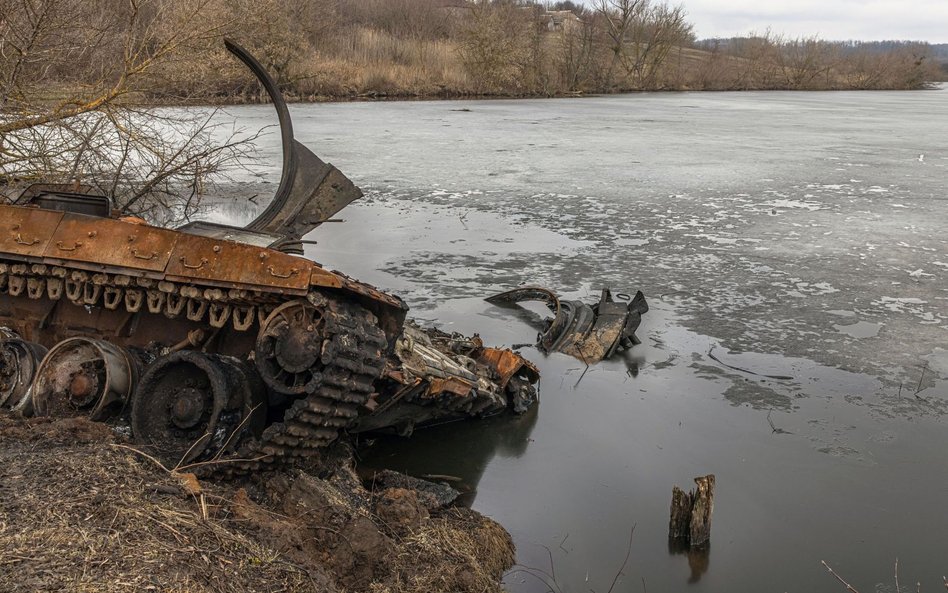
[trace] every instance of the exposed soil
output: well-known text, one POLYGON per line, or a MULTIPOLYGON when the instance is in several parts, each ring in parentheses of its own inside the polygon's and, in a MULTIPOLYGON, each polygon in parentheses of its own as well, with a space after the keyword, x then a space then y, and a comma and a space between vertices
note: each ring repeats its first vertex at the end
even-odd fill
POLYGON ((257 475, 235 482, 198 481, 193 475, 170 472, 137 451, 110 427, 83 419, 25 420, 0 417, 0 590, 13 593, 23 591, 186 591, 190 592, 295 591, 370 591, 374 593, 410 591, 500 591, 499 578, 513 564, 514 552, 510 536, 496 523, 468 509, 444 507, 430 494, 406 487, 365 489, 352 469, 350 449, 342 444, 331 450, 316 466, 257 475))

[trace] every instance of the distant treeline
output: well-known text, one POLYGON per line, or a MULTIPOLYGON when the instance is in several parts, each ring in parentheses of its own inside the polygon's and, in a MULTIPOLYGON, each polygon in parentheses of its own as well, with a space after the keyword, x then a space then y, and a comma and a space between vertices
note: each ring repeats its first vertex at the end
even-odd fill
POLYGON ((259 56, 291 98, 303 100, 372 97, 541 96, 650 90, 856 89, 919 89, 945 76, 938 59, 948 60, 945 47, 913 42, 832 42, 811 38, 787 38, 768 33, 740 38, 697 40, 684 7, 659 0, 595 0, 585 3, 530 0, 129 0, 118 5, 110 0, 0 0, 0 107, 9 110, 15 98, 35 100, 37 93, 49 94, 49 100, 73 100, 59 96, 61 88, 82 95, 88 89, 110 93, 113 84, 122 96, 149 102, 227 102, 256 100, 260 92, 241 68, 222 51, 220 39, 230 35, 259 56))

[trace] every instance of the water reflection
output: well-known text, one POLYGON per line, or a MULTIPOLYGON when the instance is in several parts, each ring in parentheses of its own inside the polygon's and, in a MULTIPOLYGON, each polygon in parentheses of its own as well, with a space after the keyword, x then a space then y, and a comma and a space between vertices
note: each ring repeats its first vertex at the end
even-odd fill
POLYGON ((707 572, 710 564, 710 545, 706 545, 698 548, 692 548, 688 543, 678 539, 669 538, 668 543, 668 551, 671 556, 683 555, 687 556, 688 564, 691 572, 687 582, 690 584, 698 583, 703 575, 707 572))
POLYGON ((462 493, 458 503, 468 506, 472 505, 476 497, 478 484, 485 470, 495 457, 518 458, 525 454, 532 440, 530 436, 537 422, 540 406, 535 406, 520 417, 506 414, 484 420, 462 421, 442 425, 415 432, 410 439, 392 436, 383 436, 363 441, 358 450, 362 472, 369 472, 378 469, 392 469, 418 477, 435 476, 449 476, 460 480, 449 484, 462 493))

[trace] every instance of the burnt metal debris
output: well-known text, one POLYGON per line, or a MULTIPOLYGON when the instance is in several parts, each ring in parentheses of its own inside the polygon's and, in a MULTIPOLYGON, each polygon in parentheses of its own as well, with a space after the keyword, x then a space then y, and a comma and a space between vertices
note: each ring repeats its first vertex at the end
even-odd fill
POLYGON ((564 353, 591 364, 607 359, 619 351, 629 349, 641 342, 634 333, 641 323, 641 316, 648 311, 648 305, 642 292, 638 291, 633 297, 620 293, 615 296, 620 299, 615 301, 610 288, 603 288, 598 302, 591 305, 578 300, 562 300, 551 290, 537 286, 524 286, 486 298, 488 302, 501 306, 513 306, 526 301, 538 301, 544 303, 553 314, 553 318, 546 321, 538 337, 537 346, 544 353, 557 352, 564 353))
POLYGON ((345 432, 389 430, 404 434, 430 423, 529 408, 536 400, 537 369, 514 351, 487 347, 479 340, 406 325, 407 307, 401 299, 302 257, 303 236, 362 194, 353 183, 294 139, 288 109, 272 78, 249 53, 230 41, 226 47, 253 70, 277 108, 283 143, 283 176, 272 204, 245 228, 199 222, 170 230, 116 215, 106 197, 90 195, 88 188, 36 185, 24 192, 14 205, 0 205, 0 408, 28 415, 87 416, 101 420, 127 417, 134 439, 170 465, 200 464, 224 471, 247 471, 313 456, 345 432))

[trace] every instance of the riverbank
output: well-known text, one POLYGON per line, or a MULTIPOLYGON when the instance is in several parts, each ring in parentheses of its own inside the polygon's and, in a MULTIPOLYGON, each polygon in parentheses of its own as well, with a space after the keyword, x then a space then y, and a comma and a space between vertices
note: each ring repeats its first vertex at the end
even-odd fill
POLYGON ((510 537, 499 524, 466 508, 446 506, 428 492, 414 489, 412 480, 367 490, 354 472, 350 450, 336 446, 315 466, 256 474, 237 481, 198 481, 193 474, 170 472, 130 446, 117 429, 83 419, 21 420, 0 416, 0 589, 11 593, 33 591, 137 591, 146 590, 204 592, 296 591, 303 592, 371 591, 378 593, 418 591, 499 592, 501 574, 512 565, 514 553, 510 537))
MULTIPOLYGON (((620 90, 612 92, 594 92, 586 93, 578 91, 546 94, 486 94, 451 92, 431 94, 417 94, 411 93, 391 94, 380 92, 369 92, 344 95, 285 95, 288 104, 378 102, 447 101, 483 101, 592 98, 625 95, 664 93, 716 93, 785 92, 799 91, 810 92, 832 92, 863 91, 870 92, 877 89, 851 89, 843 88, 821 89, 800 89, 784 88, 762 89, 726 89, 718 90, 683 88, 672 88, 652 90, 620 90)), ((218 107, 269 104, 269 98, 263 94, 246 94, 237 96, 153 101, 140 100, 133 103, 139 107, 200 107, 205 106, 218 107)), ((931 91, 943 89, 947 82, 937 81, 929 81, 919 88, 905 89, 886 89, 894 91, 931 91)))

